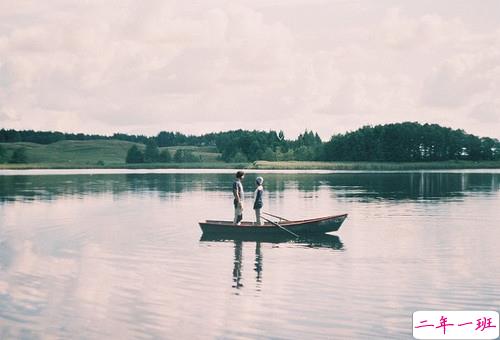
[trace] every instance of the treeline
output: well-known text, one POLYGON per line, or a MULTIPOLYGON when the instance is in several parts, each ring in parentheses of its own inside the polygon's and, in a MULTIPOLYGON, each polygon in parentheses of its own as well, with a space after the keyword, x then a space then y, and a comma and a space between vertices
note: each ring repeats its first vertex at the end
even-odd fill
MULTIPOLYGON (((160 132, 155 139, 148 140, 144 153, 136 146, 131 147, 126 159, 126 163, 159 162, 199 162, 201 159, 188 150, 177 149, 173 157, 157 157, 158 147, 186 145, 216 145, 217 151, 221 154, 220 159, 226 162, 241 163, 252 162, 259 160, 275 161, 280 160, 314 160, 323 158, 323 144, 318 134, 311 131, 306 131, 295 140, 286 140, 282 131, 271 131, 267 132, 255 131, 236 130, 232 131, 207 134, 198 137, 184 136, 178 133, 160 132)), ((169 153, 166 149, 161 153, 169 153)))
POLYGON ((0 129, 0 143, 28 142, 40 144, 49 144, 60 141, 65 140, 85 140, 108 139, 114 139, 111 137, 104 136, 98 135, 89 135, 81 133, 65 133, 54 131, 41 131, 25 130, 19 131, 11 129, 0 129))
POLYGON ((221 155, 222 160, 229 162, 252 162, 258 160, 278 161, 281 160, 316 160, 323 158, 323 144, 318 134, 311 131, 306 131, 295 140, 286 140, 282 131, 278 132, 274 131, 265 132, 261 131, 251 131, 238 130, 219 133, 215 135, 215 144, 221 155))
POLYGON ((355 131, 332 136, 328 142, 322 142, 318 134, 312 131, 306 131, 293 140, 286 139, 282 131, 256 131, 238 130, 206 134, 199 136, 185 135, 178 132, 162 131, 155 136, 133 135, 118 133, 109 136, 63 133, 59 132, 21 131, 0 129, 0 142, 29 142, 47 144, 63 140, 76 140, 109 139, 130 141, 139 144, 131 147, 125 160, 130 163, 157 162, 200 162, 200 157, 185 149, 179 147, 172 156, 165 147, 188 146, 215 146, 222 161, 241 163, 259 160, 278 161, 298 160, 303 161, 383 161, 406 162, 458 160, 500 160, 500 142, 496 139, 486 137, 482 138, 466 133, 462 130, 455 130, 434 124, 421 124, 414 122, 399 123, 373 126, 365 126, 355 131))
POLYGON ((466 133, 462 130, 455 130, 434 124, 422 124, 411 122, 363 127, 353 132, 335 135, 324 146, 324 155, 326 160, 333 161, 385 161, 406 162, 429 161, 462 160, 500 160, 500 142, 496 139, 486 137, 482 138, 466 133))
POLYGON ((115 133, 110 136, 92 134, 74 133, 65 133, 54 131, 40 131, 28 130, 0 129, 0 143, 30 142, 40 144, 49 144, 66 140, 75 140, 79 141, 88 140, 120 140, 144 144, 153 139, 160 147, 168 146, 191 145, 209 145, 214 143, 214 134, 208 134, 200 136, 185 135, 178 132, 172 132, 162 131, 156 136, 149 137, 144 135, 133 135, 121 133, 115 133))
POLYGON ((192 151, 188 150, 178 149, 175 152, 173 157, 167 149, 160 150, 155 140, 151 139, 146 143, 144 152, 136 145, 131 146, 127 153, 125 161, 127 163, 168 163, 173 162, 178 163, 193 162, 197 162, 201 161, 201 158, 194 155, 192 151))
POLYGON ((135 135, 116 133, 110 136, 94 135, 28 130, 21 131, 0 129, 0 143, 19 142, 28 142, 42 144, 47 144, 67 140, 122 140, 146 145, 146 151, 138 147, 130 150, 125 161, 130 163, 157 162, 195 162, 201 160, 190 151, 179 149, 173 155, 167 156, 165 151, 163 155, 156 156, 155 147, 190 146, 215 146, 221 154, 221 160, 228 162, 252 162, 259 159, 272 161, 281 160, 315 160, 323 158, 323 144, 318 134, 311 131, 306 131, 295 140, 286 140, 282 131, 251 131, 239 130, 206 134, 199 136, 187 135, 177 132, 162 131, 155 136, 135 135))

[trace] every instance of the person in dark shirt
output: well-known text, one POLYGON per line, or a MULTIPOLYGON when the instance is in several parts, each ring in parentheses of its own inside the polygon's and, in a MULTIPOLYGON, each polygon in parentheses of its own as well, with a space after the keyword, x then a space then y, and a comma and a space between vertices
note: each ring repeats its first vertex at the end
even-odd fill
POLYGON ((240 225, 243 218, 243 202, 244 192, 243 188, 242 181, 244 177, 244 172, 239 170, 236 174, 236 177, 232 187, 234 199, 233 201, 234 207, 234 224, 240 225))
POLYGON ((255 212, 256 220, 256 224, 258 225, 262 225, 261 220, 261 209, 263 206, 263 181, 264 181, 262 177, 257 177, 256 180, 256 185, 257 187, 254 193, 254 204, 253 208, 255 212))

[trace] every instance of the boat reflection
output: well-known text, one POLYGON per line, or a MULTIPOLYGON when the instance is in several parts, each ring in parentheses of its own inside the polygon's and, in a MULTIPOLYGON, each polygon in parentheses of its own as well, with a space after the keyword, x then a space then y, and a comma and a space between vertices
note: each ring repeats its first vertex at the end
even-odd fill
POLYGON ((338 236, 329 234, 314 235, 297 238, 294 237, 285 233, 274 235, 242 235, 215 233, 217 234, 203 234, 200 239, 201 242, 236 242, 255 242, 259 244, 262 243, 271 243, 275 244, 282 243, 287 243, 293 245, 311 248, 328 248, 338 250, 343 250, 344 245, 338 236))
POLYGON ((285 243, 292 246, 311 248, 322 248, 338 250, 343 250, 344 246, 339 237, 335 235, 325 234, 315 236, 303 237, 297 239, 290 235, 255 236, 249 235, 229 235, 217 234, 207 235, 203 234, 199 242, 234 242, 234 253, 232 279, 232 287, 239 290, 243 287, 243 245, 248 244, 255 243, 255 251, 254 270, 256 273, 255 280, 257 284, 257 291, 262 283, 263 259, 262 244, 267 243, 276 244, 285 243))

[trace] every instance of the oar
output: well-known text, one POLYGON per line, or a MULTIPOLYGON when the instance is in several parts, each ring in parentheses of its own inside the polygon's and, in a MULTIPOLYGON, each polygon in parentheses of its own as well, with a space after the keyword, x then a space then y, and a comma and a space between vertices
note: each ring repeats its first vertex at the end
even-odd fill
POLYGON ((286 228, 275 222, 266 218, 261 216, 261 218, 280 228, 285 231, 289 233, 297 238, 299 238, 299 235, 296 234, 286 228))
POLYGON ((284 221, 289 221, 289 220, 283 217, 271 214, 266 212, 262 212, 262 214, 265 214, 273 217, 278 218, 284 221))

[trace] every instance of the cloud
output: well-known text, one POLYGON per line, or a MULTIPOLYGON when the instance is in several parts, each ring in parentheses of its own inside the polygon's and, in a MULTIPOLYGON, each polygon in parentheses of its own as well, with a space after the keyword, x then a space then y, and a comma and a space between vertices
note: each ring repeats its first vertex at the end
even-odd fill
POLYGON ((500 122, 500 101, 496 100, 495 102, 487 102, 481 103, 473 107, 469 113, 469 117, 476 121, 480 123, 491 124, 496 124, 500 122))
POLYGON ((0 116, 2 125, 10 127, 105 133, 122 132, 154 134, 163 129, 195 133, 242 128, 268 129, 278 126, 291 136, 306 128, 321 131, 322 137, 327 139, 333 133, 367 124, 420 119, 446 123, 452 120, 462 127, 474 120, 476 131, 491 131, 479 120, 482 102, 496 112, 499 74, 499 25, 478 30, 471 20, 473 13, 435 12, 436 7, 406 5, 396 9, 387 7, 388 2, 332 2, 295 0, 291 2, 208 1, 197 3, 152 0, 145 2, 130 0, 104 2, 92 0, 72 3, 57 1, 46 4, 34 1, 0 3, 0 116))
POLYGON ((159 123, 180 122, 206 115, 206 105, 210 110, 211 119, 228 119, 243 108, 244 114, 263 115, 262 103, 274 96, 264 89, 279 86, 287 72, 283 67, 289 63, 291 37, 282 25, 265 23, 259 13, 247 8, 234 6, 227 9, 212 9, 199 18, 177 16, 174 7, 157 2, 150 5, 136 5, 116 11, 114 6, 91 3, 88 7, 78 9, 61 6, 52 14, 40 8, 33 13, 55 17, 68 24, 64 29, 48 20, 44 24, 28 21, 23 25, 12 26, 2 38, 2 71, 10 76, 9 96, 5 99, 8 107, 31 106, 30 113, 23 114, 20 124, 26 123, 35 111, 52 118, 57 111, 62 117, 69 111, 92 120, 117 127, 142 123, 159 123), (100 20, 90 18, 98 12, 100 20), (221 105, 232 111, 220 110, 221 105), (85 14, 76 15, 76 10, 85 14))
POLYGON ((484 67, 484 64, 477 60, 474 56, 462 56, 454 57, 435 68, 429 77, 424 81, 422 95, 422 100, 424 104, 431 106, 458 107, 468 103, 477 95, 486 91, 489 87, 491 79, 487 71, 480 72, 479 68, 484 67))
POLYGON ((377 38, 382 40, 386 45, 395 48, 416 48, 423 47, 427 48, 432 45, 437 45, 452 44, 458 40, 464 40, 468 33, 461 19, 457 18, 452 18, 446 19, 439 15, 431 13, 423 15, 419 17, 412 17, 403 14, 400 8, 391 8, 386 12, 385 17, 380 26, 374 34, 377 38))
POLYGON ((424 82, 422 94, 422 103, 438 115, 446 114, 446 118, 453 127, 465 129, 469 132, 484 136, 499 138, 500 120, 500 102, 497 97, 500 90, 500 46, 498 37, 492 35, 482 39, 484 43, 482 48, 468 50, 463 53, 453 56, 446 60, 433 71, 424 82))

